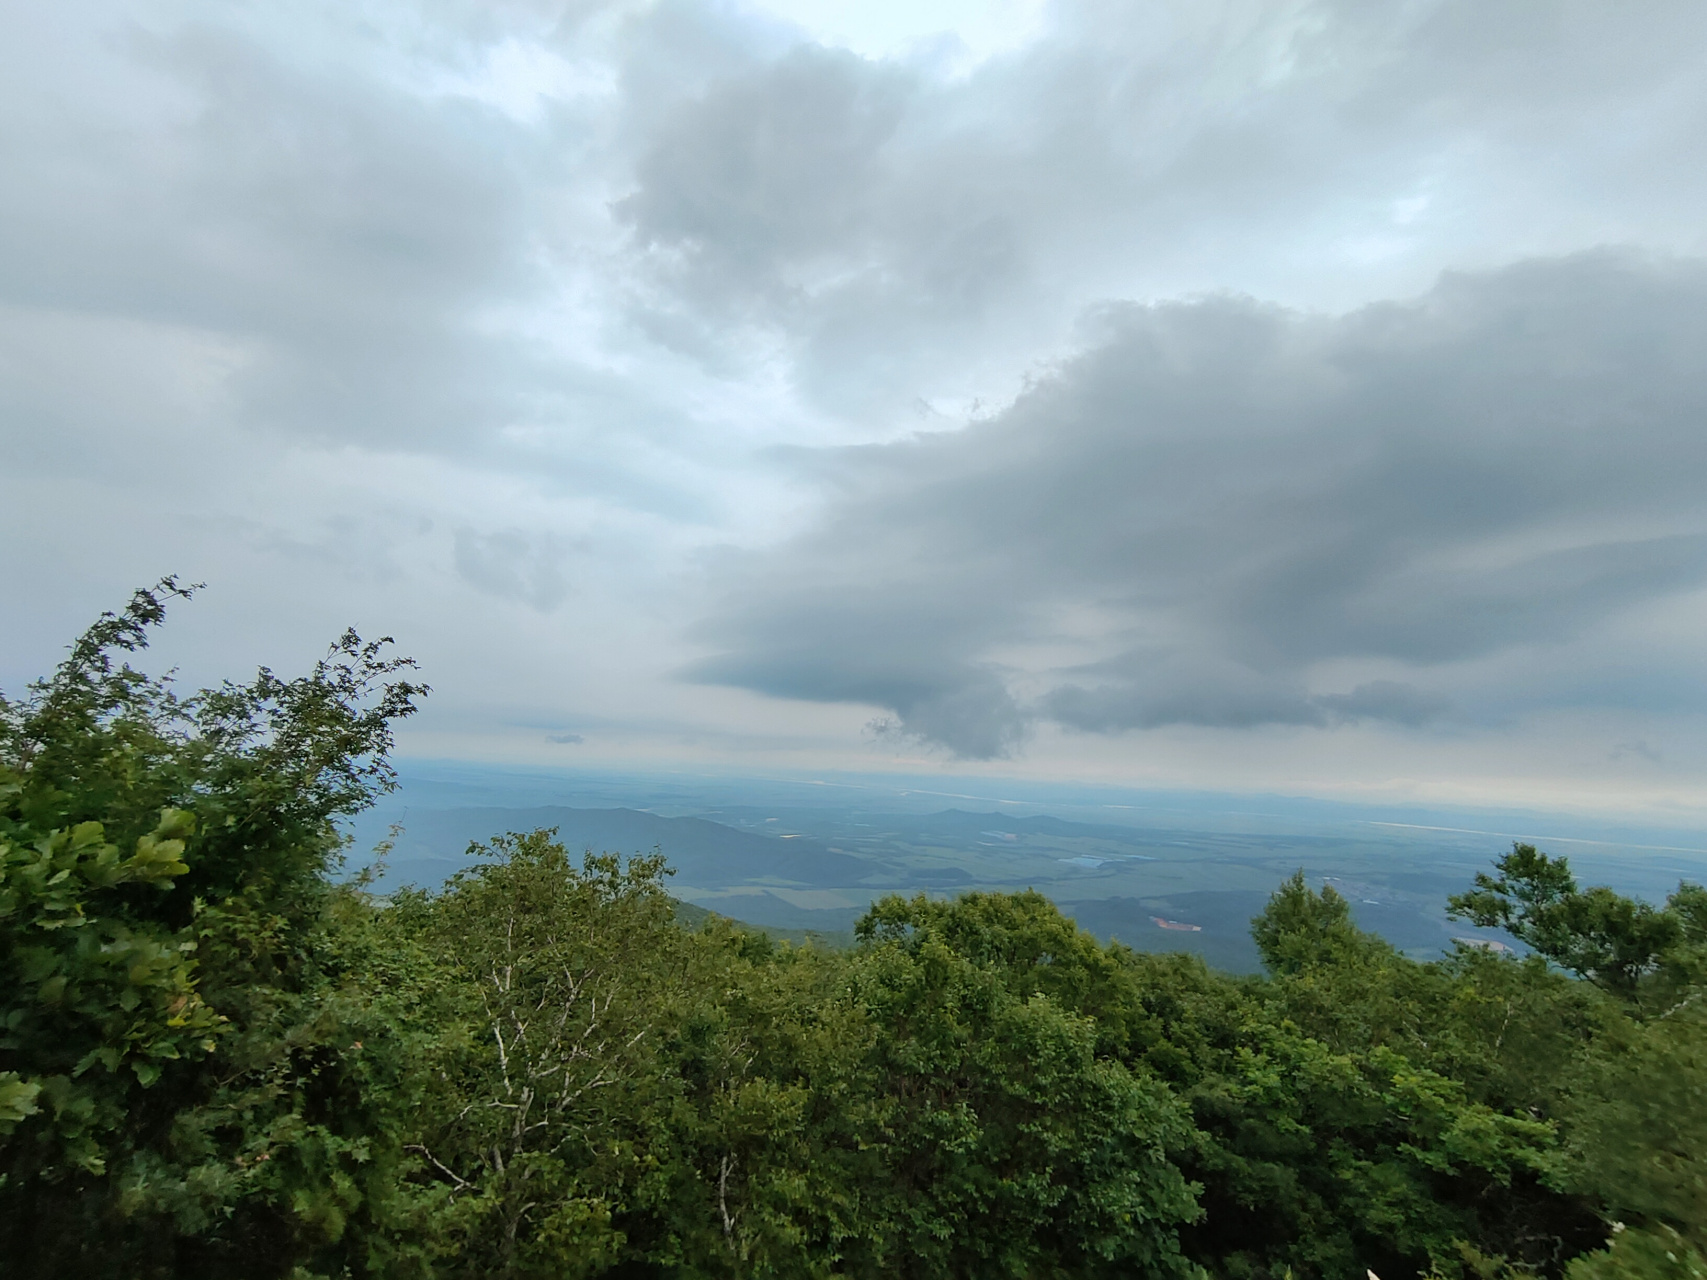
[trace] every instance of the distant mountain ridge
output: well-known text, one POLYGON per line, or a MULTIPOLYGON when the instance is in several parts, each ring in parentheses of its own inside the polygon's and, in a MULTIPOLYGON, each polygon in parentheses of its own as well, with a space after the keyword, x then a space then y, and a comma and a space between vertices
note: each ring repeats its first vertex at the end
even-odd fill
POLYGON ((433 890, 470 863, 465 850, 504 832, 553 828, 571 852, 663 853, 674 874, 667 884, 677 898, 765 930, 844 936, 873 900, 887 895, 947 897, 970 890, 998 892, 1037 888, 1092 934, 1145 950, 1188 950, 1231 972, 1254 972, 1261 964, 1248 927, 1279 883, 1296 869, 1348 896, 1357 922, 1417 958, 1448 952, 1464 926, 1444 918, 1445 898, 1468 882, 1480 864, 1479 835, 1366 824, 1362 836, 1138 826, 954 808, 927 813, 741 804, 695 810, 501 803, 423 807, 392 802, 367 813, 354 826, 355 865, 395 818, 403 825, 376 885, 383 892, 409 883, 433 890))
POLYGON ((556 827, 560 841, 573 851, 640 853, 662 850, 681 883, 707 889, 770 883, 807 887, 856 885, 879 869, 869 860, 831 849, 818 840, 803 836, 786 839, 743 831, 704 818, 665 817, 633 809, 580 809, 558 806, 524 808, 483 807, 406 811, 386 867, 383 883, 434 887, 469 863, 464 853, 470 844, 506 832, 556 827))

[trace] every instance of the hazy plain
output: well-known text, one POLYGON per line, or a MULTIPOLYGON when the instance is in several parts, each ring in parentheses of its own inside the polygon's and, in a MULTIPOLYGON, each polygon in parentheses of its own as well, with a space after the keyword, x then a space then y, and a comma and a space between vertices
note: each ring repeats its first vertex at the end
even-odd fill
POLYGON ((1018 783, 968 786, 960 779, 857 775, 752 778, 709 774, 542 773, 429 762, 406 764, 399 791, 355 826, 352 862, 358 866, 393 823, 400 826, 379 883, 435 885, 466 864, 468 844, 504 831, 554 826, 570 848, 631 853, 660 849, 673 866, 672 891, 683 901, 774 930, 812 932, 839 943, 873 900, 887 893, 950 895, 970 890, 1038 889, 1095 934, 1148 951, 1189 950, 1226 969, 1249 970, 1258 964, 1247 925, 1282 879, 1301 869, 1313 885, 1331 884, 1350 900, 1359 922, 1418 959, 1438 955, 1459 939, 1510 941, 1446 917, 1446 900, 1517 839, 1569 856, 1581 879, 1657 901, 1681 880, 1707 880, 1707 832, 1515 811, 1360 806, 1287 797, 1145 792, 1018 783))

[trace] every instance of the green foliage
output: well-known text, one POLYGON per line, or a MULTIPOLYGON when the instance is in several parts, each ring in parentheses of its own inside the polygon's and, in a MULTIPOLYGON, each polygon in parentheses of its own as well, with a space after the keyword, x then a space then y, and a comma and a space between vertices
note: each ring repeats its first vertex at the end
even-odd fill
POLYGON ((1707 1247, 1707 1009, 1692 1001, 1648 1022, 1625 1025, 1601 1040, 1571 1074, 1572 1094, 1566 1114, 1569 1121, 1561 1168, 1564 1181, 1589 1193, 1617 1217, 1659 1224, 1686 1233, 1698 1247, 1707 1247))
POLYGON ((1622 1224, 1616 1224, 1615 1232, 1606 1249, 1583 1255, 1572 1261, 1566 1271, 1566 1280, 1707 1280, 1707 1260, 1699 1250, 1675 1231, 1664 1227, 1654 1231, 1624 1229, 1622 1224))
POLYGON ((859 926, 868 945, 855 966, 860 994, 885 1032, 879 1045, 882 1088, 897 1103, 889 1125, 896 1179, 891 1216, 899 1236, 892 1274, 908 1276, 978 1276, 1186 1274, 1193 1270, 1178 1251, 1176 1227, 1199 1216, 1194 1191, 1170 1157, 1191 1146, 1192 1127, 1168 1089, 1147 1070, 1098 1053, 1097 1023, 1074 1006, 1081 1000, 1099 1004, 1100 948, 1036 895, 970 895, 953 904, 886 899, 859 926))
POLYGON ((1244 1277, 1702 1280, 1707 1196, 1707 890, 1684 884, 1659 908, 1577 884, 1566 862, 1519 844, 1451 907, 1526 943, 1528 957, 1467 948, 1425 965, 1356 928, 1344 898, 1292 876, 1251 926, 1268 973, 1235 979, 1192 959, 1100 945, 1037 893, 881 900, 844 951, 778 941, 671 901, 662 856, 571 855, 548 830, 496 836, 441 890, 372 898, 359 880, 338 882, 338 822, 390 785, 391 726, 424 691, 383 647, 346 634, 306 677, 221 685, 186 697, 124 664, 182 589, 169 579, 95 625, 53 676, 0 707, 0 1248, 9 1276, 478 1277, 1244 1277))
MULTIPOLYGON (((1555 1132, 1545 1120, 1490 1093, 1482 1020, 1491 998, 1447 966, 1418 966, 1354 927, 1343 899, 1329 890, 1316 894, 1297 875, 1281 887, 1252 929, 1275 974, 1265 981, 1218 977, 1179 958, 1130 957, 1145 1003, 1161 1024, 1138 1037, 1146 1060, 1156 1065, 1190 1106, 1200 1139, 1184 1168, 1203 1185, 1204 1220, 1184 1234, 1189 1253, 1220 1275, 1309 1275, 1412 1274, 1453 1253, 1460 1238, 1498 1244, 1539 1226, 1554 1240, 1559 1197, 1539 1185, 1555 1132), (1511 1214, 1488 1213, 1488 1206, 1510 1206, 1511 1214)), ((1499 1044, 1517 1043, 1509 1000, 1499 1044)))
POLYGON ((128 856, 104 838, 103 823, 91 820, 47 833, 26 844, 0 836, 0 866, 5 870, 0 912, 8 946, 5 994, 0 996, 5 1035, 0 1044, 30 1075, 8 1072, 16 1122, 48 1103, 52 1128, 40 1136, 58 1147, 57 1159, 96 1174, 106 1166, 99 1134, 122 1119, 111 1112, 115 1094, 75 1083, 92 1070, 133 1072, 137 1085, 153 1086, 168 1062, 210 1054, 227 1021, 202 1000, 193 976, 196 941, 122 909, 123 895, 133 885, 162 891, 189 868, 180 860, 194 821, 184 810, 166 808, 154 830, 138 837, 128 856))
POLYGON ((886 1176, 883 1126, 890 1104, 874 1088, 871 1057, 878 1034, 865 1008, 852 996, 842 956, 782 945, 716 920, 689 939, 680 955, 678 1017, 664 1047, 665 1077, 674 1096, 661 1132, 656 1173, 644 1179, 626 1222, 637 1257, 674 1265, 680 1275, 804 1276, 876 1273, 887 1242, 878 1207, 886 1176))
POLYGON ((1514 842, 1513 849, 1496 863, 1498 875, 1477 874, 1475 890, 1449 899, 1450 911, 1483 927, 1501 927, 1560 966, 1621 994, 1633 995, 1642 979, 1659 968, 1664 957, 1685 940, 1685 920, 1699 921, 1702 909, 1699 888, 1683 887, 1684 898, 1677 908, 1658 909, 1623 897, 1604 887, 1579 890, 1564 858, 1550 858, 1529 845, 1514 842))
POLYGON ((1324 887, 1320 894, 1309 889, 1300 870, 1277 890, 1263 913, 1252 922, 1252 935, 1265 966, 1273 973, 1288 974, 1328 963, 1343 963, 1362 959, 1387 947, 1381 940, 1358 930, 1352 922, 1348 902, 1331 887, 1324 887))
POLYGON ((348 633, 308 676, 286 682, 263 670, 250 685, 227 685, 186 698, 118 660, 142 647, 169 599, 190 594, 169 579, 96 622, 54 674, 17 701, 0 701, 0 1086, 6 1132, 0 1154, 0 1245, 15 1275, 283 1274, 294 1260, 337 1248, 363 1182, 375 1171, 373 1106, 341 1064, 349 1041, 348 986, 324 940, 343 896, 326 879, 340 847, 333 823, 389 784, 390 725, 423 690, 394 676, 408 665, 348 633))
POLYGON ((443 1210, 460 1268, 482 1276, 574 1274, 613 1258, 621 1241, 612 1228, 613 1191, 631 1177, 635 1144, 643 1135, 629 1124, 630 1110, 655 1073, 653 1059, 669 998, 660 954, 674 935, 672 904, 661 888, 662 859, 588 855, 578 870, 547 831, 498 838, 469 852, 495 860, 458 874, 438 900, 418 905, 416 926, 448 981, 465 992, 465 1034, 447 1044, 440 1068, 451 1084, 442 1119, 410 1147, 447 1186, 443 1210), (581 1260, 573 1271, 564 1271, 565 1255, 581 1260))

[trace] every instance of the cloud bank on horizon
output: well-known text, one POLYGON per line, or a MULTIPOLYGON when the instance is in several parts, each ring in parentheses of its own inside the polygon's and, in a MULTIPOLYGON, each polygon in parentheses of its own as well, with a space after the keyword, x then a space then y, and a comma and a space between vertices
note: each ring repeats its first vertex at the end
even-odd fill
POLYGON ((402 637, 440 690, 407 747, 436 754, 543 760, 709 760, 884 767, 897 759, 1139 781, 1699 805, 1707 782, 1707 227, 1707 11, 1697 4, 1235 2, 876 5, 383 0, 274 10, 157 0, 115 8, 76 1, 15 14, 0 63, 0 488, 10 632, 0 686, 15 690, 89 615, 166 570, 210 582, 167 645, 190 674, 297 660, 347 621, 402 637))

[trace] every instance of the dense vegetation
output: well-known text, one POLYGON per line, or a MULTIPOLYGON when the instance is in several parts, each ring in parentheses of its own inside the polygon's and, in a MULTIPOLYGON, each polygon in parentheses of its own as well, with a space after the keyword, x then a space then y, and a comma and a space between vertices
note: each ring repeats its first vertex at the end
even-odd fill
POLYGON ((1505 927, 1529 948, 1524 958, 1472 948, 1420 964, 1353 926, 1345 901, 1294 876, 1253 924, 1267 976, 1227 977, 1193 959, 1101 946, 1036 894, 880 901, 849 952, 792 947, 725 922, 679 925, 660 857, 572 856, 546 832, 498 836, 445 888, 378 900, 339 870, 338 822, 390 785, 390 727, 424 691, 386 647, 346 635, 305 678, 259 677, 184 697, 125 665, 178 589, 170 580, 94 626, 54 675, 0 708, 0 1249, 7 1276, 784 1277, 1322 1276, 1707 1277, 1707 892, 1685 885, 1660 909, 1575 883, 1565 862, 1519 845, 1452 905, 1464 917, 1505 927))

